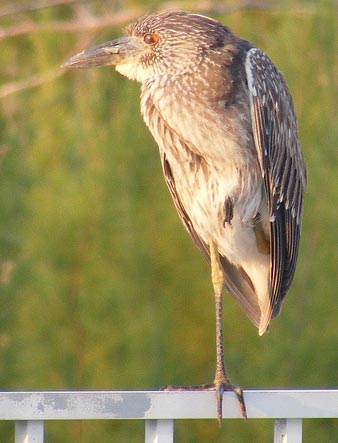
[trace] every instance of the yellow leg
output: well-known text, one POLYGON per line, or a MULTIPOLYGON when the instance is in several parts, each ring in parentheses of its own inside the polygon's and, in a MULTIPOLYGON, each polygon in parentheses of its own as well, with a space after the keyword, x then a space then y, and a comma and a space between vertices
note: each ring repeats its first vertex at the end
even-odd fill
POLYGON ((216 316, 216 365, 215 384, 220 383, 227 382, 224 360, 223 339, 223 326, 222 321, 223 299, 223 295, 225 287, 225 281, 224 272, 219 259, 219 253, 215 242, 210 239, 209 244, 211 267, 211 277, 214 291, 216 316))
POLYGON ((225 274, 220 262, 219 255, 216 242, 210 239, 209 244, 211 267, 211 274, 215 297, 216 317, 216 370, 214 382, 201 385, 185 386, 167 386, 161 389, 168 391, 183 391, 206 390, 216 390, 217 412, 217 419, 220 427, 222 423, 222 409, 223 395, 224 391, 233 391, 237 396, 243 418, 247 418, 242 389, 236 386, 231 384, 226 374, 224 362, 223 337, 223 324, 222 320, 223 300, 223 295, 225 287, 225 274))
POLYGON ((216 369, 214 383, 216 392, 217 408, 217 419, 221 427, 222 420, 222 409, 223 395, 224 391, 232 391, 236 393, 240 406, 243 417, 246 417, 246 409, 244 401, 242 389, 231 384, 226 374, 224 359, 223 336, 223 296, 225 288, 225 274, 220 262, 218 250, 216 242, 211 239, 209 241, 209 245, 211 268, 211 275, 215 299, 216 321, 216 369))

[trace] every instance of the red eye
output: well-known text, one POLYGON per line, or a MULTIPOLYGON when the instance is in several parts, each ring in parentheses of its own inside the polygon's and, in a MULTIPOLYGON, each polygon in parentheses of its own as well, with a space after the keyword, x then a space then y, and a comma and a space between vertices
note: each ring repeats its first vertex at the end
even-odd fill
POLYGON ((144 35, 144 42, 149 45, 153 45, 157 43, 159 40, 159 36, 157 34, 153 34, 149 33, 144 35))

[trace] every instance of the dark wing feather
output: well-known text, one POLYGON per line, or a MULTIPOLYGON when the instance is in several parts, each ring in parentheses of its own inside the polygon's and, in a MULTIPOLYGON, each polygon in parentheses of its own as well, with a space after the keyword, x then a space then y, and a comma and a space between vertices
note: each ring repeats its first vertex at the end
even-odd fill
POLYGON ((185 227, 189 233, 196 244, 202 252, 208 262, 210 260, 208 246, 200 238, 196 232, 190 219, 176 191, 176 187, 174 179, 169 162, 164 152, 161 156, 162 166, 165 179, 174 203, 177 211, 185 227))
POLYGON ((268 201, 270 220, 270 308, 261 321, 261 330, 267 327, 271 318, 279 313, 281 303, 291 283, 295 270, 299 243, 303 201, 303 194, 306 183, 306 170, 299 143, 296 119, 291 96, 282 76, 265 54, 259 50, 254 48, 248 51, 246 62, 246 69, 249 91, 254 139, 268 201))

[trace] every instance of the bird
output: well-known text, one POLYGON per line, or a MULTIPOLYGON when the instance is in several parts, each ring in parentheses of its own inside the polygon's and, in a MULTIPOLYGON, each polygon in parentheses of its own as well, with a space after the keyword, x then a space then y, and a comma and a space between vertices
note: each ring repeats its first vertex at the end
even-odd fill
POLYGON ((294 276, 299 246, 303 207, 303 197, 306 186, 306 168, 299 140, 297 122, 292 98, 283 76, 265 53, 218 21, 202 15, 180 10, 164 10, 140 17, 126 27, 125 36, 85 50, 67 60, 63 68, 88 68, 113 65, 119 73, 141 84, 140 108, 144 120, 158 146, 164 177, 178 214, 190 236, 210 264, 216 312, 216 369, 213 383, 193 386, 168 386, 165 390, 216 390, 216 417, 221 426, 223 395, 224 391, 233 391, 237 396, 242 416, 246 418, 247 412, 242 389, 229 381, 224 361, 223 332, 223 297, 225 292, 230 294, 262 335, 269 330, 271 320, 278 315, 294 276))

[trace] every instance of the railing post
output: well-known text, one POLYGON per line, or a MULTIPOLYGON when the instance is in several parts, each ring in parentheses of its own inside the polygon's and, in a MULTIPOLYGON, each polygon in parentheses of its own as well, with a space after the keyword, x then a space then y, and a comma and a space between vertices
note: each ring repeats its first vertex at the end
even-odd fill
POLYGON ((146 420, 145 425, 145 443, 173 443, 173 420, 167 419, 161 420, 146 420))
POLYGON ((274 431, 274 443, 302 443, 302 419, 279 419, 275 420, 274 431))
POLYGON ((15 443, 43 443, 44 433, 44 422, 37 420, 32 420, 28 421, 15 421, 15 443))

